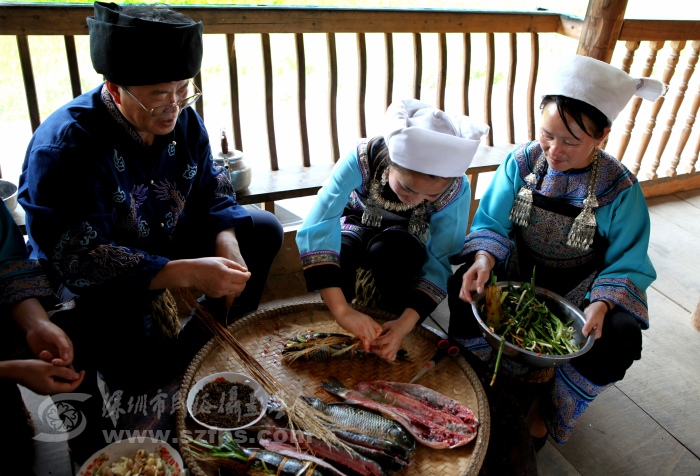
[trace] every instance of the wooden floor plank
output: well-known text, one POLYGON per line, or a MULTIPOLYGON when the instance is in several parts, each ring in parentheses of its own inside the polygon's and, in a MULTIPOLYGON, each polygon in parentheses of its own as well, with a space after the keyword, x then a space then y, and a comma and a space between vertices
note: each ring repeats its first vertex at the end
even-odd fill
POLYGON ((563 445, 557 445, 557 450, 582 474, 599 475, 638 476, 668 474, 688 476, 697 476, 700 471, 700 461, 633 401, 614 385, 602 393, 583 415, 569 442, 563 445))
POLYGON ((562 454, 554 444, 548 441, 543 448, 537 455, 538 475, 541 476, 581 476, 581 474, 562 454))
POLYGON ((656 323, 643 333, 643 349, 642 359, 634 364, 625 377, 617 386, 626 395, 693 453, 700 458, 700 416, 698 398, 700 394, 700 380, 698 380, 698 364, 697 351, 700 347, 700 333, 693 329, 685 311, 668 299, 652 289, 649 293, 649 298, 656 315, 656 323), (697 411, 689 411, 693 407, 697 411))
POLYGON ((694 206, 700 210, 700 189, 695 189, 697 190, 693 190, 676 193, 675 195, 679 198, 686 201, 694 206))
MULTIPOLYGON (((696 235, 687 229, 696 226, 691 224, 700 222, 700 210, 693 207, 684 207, 687 211, 695 210, 695 215, 688 213, 685 219, 690 225, 681 226, 667 219, 667 202, 662 202, 657 209, 655 204, 650 207, 650 215, 652 220, 649 256, 657 272, 658 278, 651 286, 680 305, 688 312, 694 310, 700 296, 700 282, 697 272, 700 268, 700 255, 697 251, 697 238, 700 234, 700 228, 696 235)), ((684 206, 682 201, 676 201, 677 206, 684 206)))
MULTIPOLYGON (((655 219, 658 215, 665 220, 674 224, 686 231, 693 236, 700 236, 700 220, 689 220, 688 217, 700 212, 700 207, 694 205, 691 200, 685 200, 675 195, 656 197, 648 200, 648 204, 653 226, 655 226, 655 219)), ((700 205, 700 196, 696 201, 700 205)), ((687 197, 692 199, 692 196, 687 197)))

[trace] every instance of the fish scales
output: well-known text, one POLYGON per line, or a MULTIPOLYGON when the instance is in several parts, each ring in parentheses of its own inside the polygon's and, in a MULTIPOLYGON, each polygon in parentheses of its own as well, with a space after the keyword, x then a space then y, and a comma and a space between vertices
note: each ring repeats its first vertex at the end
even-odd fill
POLYGON ((328 382, 321 382, 322 388, 345 399, 347 403, 355 403, 379 412, 383 415, 400 423, 419 441, 426 446, 437 449, 452 448, 468 444, 476 435, 476 431, 455 418, 449 427, 424 416, 400 407, 371 399, 365 393, 346 387, 336 379, 331 377, 328 382))
POLYGON ((379 463, 384 469, 397 470, 408 466, 412 463, 414 450, 408 450, 393 442, 375 437, 351 431, 339 430, 333 432, 351 448, 357 452, 379 463))
POLYGON ((318 399, 311 397, 304 397, 304 399, 309 405, 325 414, 342 427, 346 427, 355 429, 361 433, 392 441, 409 450, 415 449, 415 440, 408 432, 395 421, 378 414, 356 407, 349 405, 328 404, 318 399))

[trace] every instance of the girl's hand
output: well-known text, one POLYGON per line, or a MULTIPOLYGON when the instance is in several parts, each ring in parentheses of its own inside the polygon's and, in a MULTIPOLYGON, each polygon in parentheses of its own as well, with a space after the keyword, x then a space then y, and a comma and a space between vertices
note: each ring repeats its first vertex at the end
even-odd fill
POLYGON ((328 307, 335 320, 342 328, 358 337, 361 341, 363 348, 366 352, 370 352, 370 347, 373 341, 379 336, 382 331, 381 326, 370 317, 352 308, 347 302, 341 289, 337 287, 323 288, 319 290, 322 298, 328 307))
POLYGON ((419 319, 419 315, 414 310, 409 308, 404 311, 399 319, 386 322, 382 327, 382 333, 372 344, 371 348, 372 352, 387 361, 392 362, 396 359, 397 353, 401 346, 403 339, 412 331, 419 319))
POLYGON ((369 316, 356 310, 348 305, 344 311, 334 316, 337 322, 342 328, 358 337, 365 352, 369 353, 372 344, 382 331, 382 327, 369 316))

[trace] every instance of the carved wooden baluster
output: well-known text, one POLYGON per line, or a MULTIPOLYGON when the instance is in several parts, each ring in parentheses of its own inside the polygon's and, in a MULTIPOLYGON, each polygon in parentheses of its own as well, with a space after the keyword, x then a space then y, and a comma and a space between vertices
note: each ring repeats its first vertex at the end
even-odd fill
POLYGON ((447 65, 447 48, 446 33, 438 33, 438 61, 436 101, 437 108, 441 110, 445 110, 445 93, 446 87, 447 65))
POLYGON ((228 55, 230 88, 231 100, 231 109, 233 126, 234 140, 233 149, 243 150, 240 115, 240 103, 239 98, 237 58, 235 43, 235 34, 226 34, 228 55))
MULTIPOLYGON (((697 60, 697 53, 693 61, 692 55, 689 60, 672 106, 672 109, 666 122, 666 126, 661 135, 654 164, 658 165, 662 156, 671 134, 674 125, 676 121, 678 111, 685 97, 685 92, 688 87, 688 82, 694 71, 694 67, 697 60)), ((679 42, 679 52, 685 47, 686 42, 679 42)), ((676 166, 672 166, 673 172, 674 176, 676 166)), ((655 167, 653 171, 657 171, 655 167)))
MULTIPOLYGON (((616 156, 619 161, 622 161, 631 137, 631 133, 635 123, 635 119, 641 105, 642 98, 634 97, 631 104, 630 114, 620 138, 620 144, 616 156)), ((622 70, 629 74, 634 57, 635 51, 640 47, 640 41, 628 41, 625 43, 626 53, 622 62, 622 70)), ((656 51, 651 51, 655 61, 656 55, 656 51)), ((649 60, 647 60, 645 71, 650 65, 649 60)), ((632 172, 636 175, 638 168, 632 172)), ((649 76, 643 73, 642 76, 649 76)))
POLYGON ((489 127, 489 132, 487 138, 486 145, 493 146, 493 134, 492 111, 492 103, 493 83, 495 71, 495 37, 494 33, 488 33, 486 36, 486 44, 487 48, 486 57, 487 57, 485 89, 484 98, 484 121, 489 127))
POLYGON ((692 173, 696 172, 695 168, 698 158, 700 154, 700 136, 698 136, 696 143, 694 152, 689 161, 689 164, 686 166, 685 171, 687 173, 692 173))
POLYGON ((414 75, 413 98, 420 99, 422 80, 422 39, 420 33, 413 33, 414 53, 414 75))
POLYGON ((364 33, 356 33, 358 56, 358 95, 357 99, 358 103, 358 127, 359 137, 366 137, 365 96, 366 98, 367 80, 367 63, 366 40, 364 33))
POLYGON ((72 92, 74 99, 82 94, 79 71, 76 48, 75 41, 75 37, 72 35, 64 35, 64 42, 66 50, 69 73, 72 92))
POLYGON ((270 155, 270 166, 272 171, 279 170, 274 119, 274 96, 272 66, 270 39, 270 33, 261 33, 261 39, 262 49, 265 92, 265 104, 266 120, 268 139, 268 143, 270 155))
MULTIPOLYGON (((656 61, 658 52, 663 46, 665 42, 649 42, 650 51, 646 61, 642 74, 642 76, 649 77, 656 61)), ((643 150, 640 148, 632 166, 630 167, 630 171, 636 176, 641 168, 641 164, 645 149, 651 136, 651 131, 649 134, 646 138, 646 144, 643 150)), ((641 104, 642 98, 635 98, 633 100, 632 110, 635 116, 637 113, 641 104)), ((634 123, 634 118, 630 116, 631 124, 629 128, 631 132, 634 123)))
POLYGON ((464 62, 463 69, 464 73, 463 80, 463 114, 469 116, 469 89, 471 69, 471 33, 464 33, 463 37, 464 49, 464 62))
POLYGON ((528 82, 527 97, 527 110, 528 132, 528 140, 535 140, 535 96, 535 92, 539 62, 539 38, 537 33, 533 32, 531 35, 531 54, 530 73, 528 82))
POLYGON ((16 35, 18 49, 28 109, 32 132, 36 131, 41 123, 37 94, 36 84, 35 83, 30 50, 28 39, 27 35, 16 35))
POLYGON ((515 81, 516 77, 517 59, 517 38, 516 33, 509 33, 509 45, 510 61, 507 81, 506 118, 506 132, 508 143, 515 143, 514 121, 513 104, 515 81))
MULTIPOLYGON (((685 42, 672 41, 670 44, 671 49, 662 78, 662 83, 669 84, 675 72, 676 67, 678 63, 680 51, 684 48, 685 42)), ((649 143, 656 121, 659 112, 666 98, 660 97, 652 106, 652 110, 642 140, 639 153, 643 156, 649 143)), ((649 171, 646 175, 646 178, 651 180, 659 178, 657 172, 660 162, 660 154, 657 154, 654 159, 649 171)), ((663 148, 660 147, 662 152, 663 148)))
MULTIPOLYGON (((675 154, 667 171, 666 175, 672 177, 677 175, 677 168, 681 158, 681 155, 691 133, 700 104, 700 82, 698 88, 698 90, 695 95, 693 103, 689 114, 686 120, 686 124, 681 132, 675 154)), ((689 80, 693 73, 698 60, 700 45, 700 41, 696 41, 691 44, 693 50, 688 60, 688 64, 684 78, 684 82, 679 89, 685 92, 689 80)))
POLYGON ((330 134, 332 153, 331 157, 334 163, 340 159, 340 154, 338 136, 337 109, 337 96, 338 84, 336 40, 335 33, 331 32, 326 34, 327 40, 328 59, 329 91, 329 112, 330 134))
POLYGON ((295 33, 295 49, 297 65, 297 102, 298 116, 300 128, 300 138, 302 150, 302 160, 303 166, 308 167, 311 165, 310 160, 310 155, 308 131, 307 121, 306 100, 306 71, 305 58, 304 33, 295 33))
POLYGON ((386 68, 387 74, 386 74, 385 97, 385 109, 388 108, 392 101, 393 91, 394 69, 393 39, 392 33, 384 33, 385 41, 385 48, 386 68))

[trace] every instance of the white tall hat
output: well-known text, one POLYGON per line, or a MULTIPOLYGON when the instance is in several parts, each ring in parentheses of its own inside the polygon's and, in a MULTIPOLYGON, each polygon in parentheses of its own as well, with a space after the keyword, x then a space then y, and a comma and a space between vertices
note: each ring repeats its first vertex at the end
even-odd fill
POLYGON ((571 55, 564 58, 553 73, 547 77, 546 83, 542 90, 542 96, 551 95, 562 95, 588 103, 602 112, 608 119, 611 124, 633 96, 637 96, 651 101, 655 101, 666 93, 667 87, 663 82, 650 78, 634 78, 623 71, 609 64, 590 57, 579 55, 571 55))
POLYGON ((451 117, 442 111, 418 100, 408 99, 394 102, 388 108, 386 114, 386 125, 384 137, 388 148, 391 161, 404 168, 423 173, 443 177, 458 177, 463 175, 471 163, 481 141, 481 137, 489 132, 489 127, 466 116, 457 116, 451 117))

